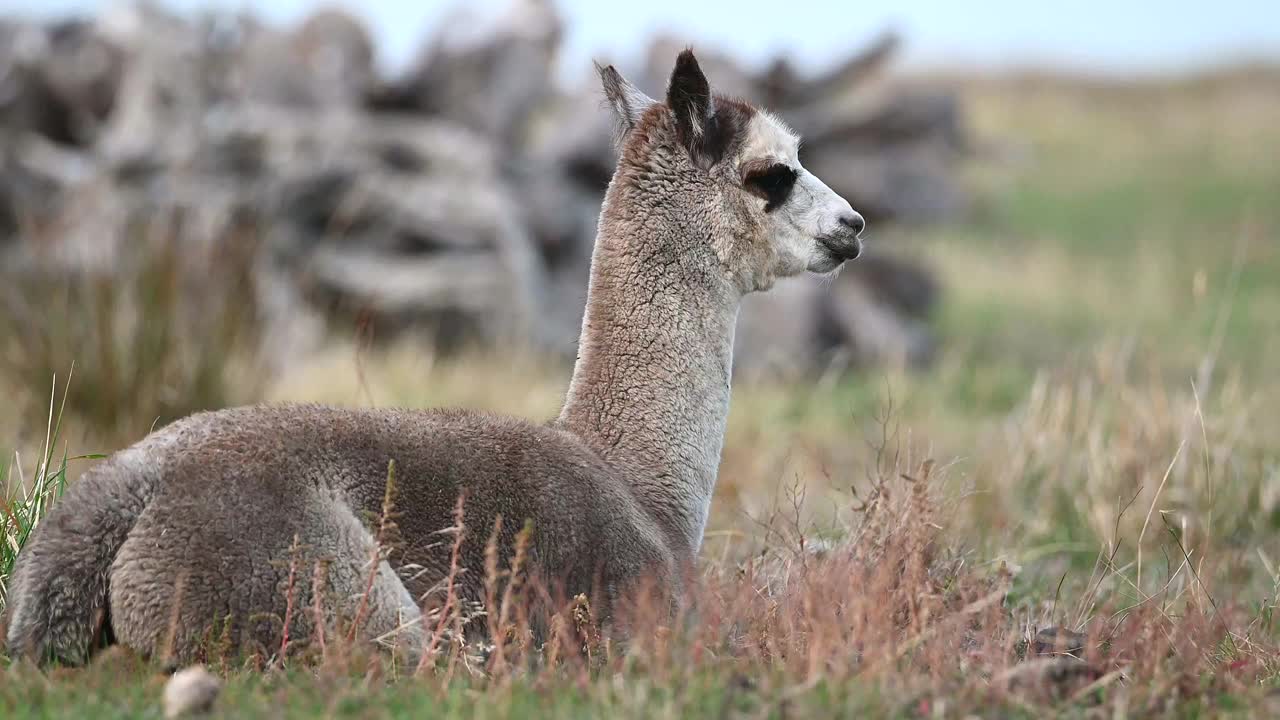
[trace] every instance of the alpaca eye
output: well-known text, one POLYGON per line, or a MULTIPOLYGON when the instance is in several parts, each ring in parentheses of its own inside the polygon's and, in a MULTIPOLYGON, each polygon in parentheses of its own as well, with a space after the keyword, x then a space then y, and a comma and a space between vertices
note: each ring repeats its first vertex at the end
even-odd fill
POLYGON ((744 182, 746 189, 766 200, 765 212, 770 212, 785 202, 793 187, 797 176, 797 172, 785 164, 775 164, 763 170, 752 172, 747 175, 744 182))

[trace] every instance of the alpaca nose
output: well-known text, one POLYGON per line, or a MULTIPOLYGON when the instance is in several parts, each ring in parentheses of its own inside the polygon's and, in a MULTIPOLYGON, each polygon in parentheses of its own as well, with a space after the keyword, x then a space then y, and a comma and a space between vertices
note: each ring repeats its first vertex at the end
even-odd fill
POLYGON ((855 211, 850 211, 850 213, 841 217, 839 223, 853 231, 855 236, 859 235, 865 228, 865 221, 863 217, 855 211))

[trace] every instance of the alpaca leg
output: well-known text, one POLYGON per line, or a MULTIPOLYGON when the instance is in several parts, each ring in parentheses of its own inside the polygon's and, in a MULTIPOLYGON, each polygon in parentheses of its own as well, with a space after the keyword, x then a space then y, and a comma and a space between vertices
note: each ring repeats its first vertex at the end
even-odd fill
POLYGON ((279 654, 285 641, 282 631, 287 623, 289 647, 316 639, 317 607, 326 633, 356 627, 356 637, 391 647, 414 658, 422 643, 420 613, 410 594, 379 552, 374 538, 345 504, 330 496, 256 497, 251 489, 233 501, 202 497, 177 499, 159 498, 146 510, 116 557, 110 580, 110 618, 118 641, 166 661, 187 663, 219 652, 256 653, 268 658, 279 654), (242 508, 271 508, 270 518, 242 508), (323 577, 324 587, 311 587, 315 577, 323 577), (314 572, 319 563, 326 571, 314 572))
POLYGON ((396 572, 383 557, 373 537, 345 507, 330 514, 332 523, 317 540, 317 547, 326 540, 334 542, 327 557, 335 558, 328 566, 326 594, 331 597, 344 621, 340 626, 349 629, 354 626, 356 636, 378 643, 415 665, 424 644, 424 631, 420 609, 396 572))

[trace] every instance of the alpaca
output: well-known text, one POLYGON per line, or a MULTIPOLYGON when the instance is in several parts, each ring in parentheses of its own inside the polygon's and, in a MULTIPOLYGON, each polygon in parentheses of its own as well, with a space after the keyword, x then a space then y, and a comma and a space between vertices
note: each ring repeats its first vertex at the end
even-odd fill
POLYGON ((861 215, 797 162, 797 138, 768 112, 713 93, 691 50, 677 58, 664 103, 648 98, 610 67, 598 68, 617 125, 620 156, 600 216, 578 358, 561 414, 545 424, 462 410, 345 409, 310 405, 267 405, 196 414, 167 426, 87 472, 53 508, 19 556, 11 587, 7 644, 14 655, 82 664, 103 635, 144 654, 180 661, 195 657, 213 622, 242 647, 279 648, 283 618, 293 638, 310 631, 311 613, 287 610, 287 597, 305 609, 321 591, 349 616, 359 603, 363 638, 388 639, 411 654, 424 644, 423 613, 442 604, 438 587, 450 572, 455 507, 462 496, 467 538, 458 550, 457 598, 474 603, 484 598, 485 545, 494 530, 504 567, 522 527, 529 522, 527 572, 570 597, 584 592, 611 630, 622 626, 614 612, 642 583, 676 599, 701 544, 719 463, 730 397, 731 352, 738 305, 744 294, 768 289, 779 277, 833 271, 860 253, 861 215), (393 553, 380 553, 376 517, 382 509, 389 461, 394 461, 399 542, 393 553), (289 561, 294 552, 325 561, 327 573, 323 587, 310 588, 310 562, 292 579, 289 561))

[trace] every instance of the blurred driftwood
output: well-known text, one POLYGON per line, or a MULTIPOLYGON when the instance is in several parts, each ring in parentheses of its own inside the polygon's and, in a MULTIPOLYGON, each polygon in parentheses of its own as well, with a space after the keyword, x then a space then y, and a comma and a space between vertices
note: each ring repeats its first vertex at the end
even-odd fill
MULTIPOLYGON (((594 84, 568 92, 553 81, 564 22, 548 0, 516 0, 502 15, 476 19, 462 6, 427 41, 413 66, 399 78, 375 74, 373 41, 358 19, 338 11, 323 10, 291 29, 272 28, 245 14, 213 13, 186 20, 144 3, 114 6, 97 18, 48 24, 0 20, 0 272, 112 270, 138 216, 182 213, 184 232, 175 241, 214 249, 231 226, 253 217, 263 238, 253 278, 266 338, 287 339, 294 358, 320 345, 332 318, 358 316, 373 321, 379 337, 426 329, 444 349, 466 343, 535 348, 572 357, 581 315, 597 212, 615 161, 609 127, 594 84)), ((874 237, 887 226, 942 219, 962 209, 965 200, 950 167, 966 147, 962 110, 953 95, 896 90, 883 74, 900 40, 885 34, 818 76, 804 77, 783 58, 758 71, 711 50, 699 49, 700 60, 719 90, 768 105, 805 136, 804 163, 868 216, 874 237)), ((940 293, 928 271, 873 245, 872 254, 827 285, 804 279, 746 304, 737 354, 743 368, 813 370, 834 362, 927 364, 935 345, 927 318, 940 293)), ((683 38, 656 37, 645 67, 630 73, 656 97, 683 38)))

